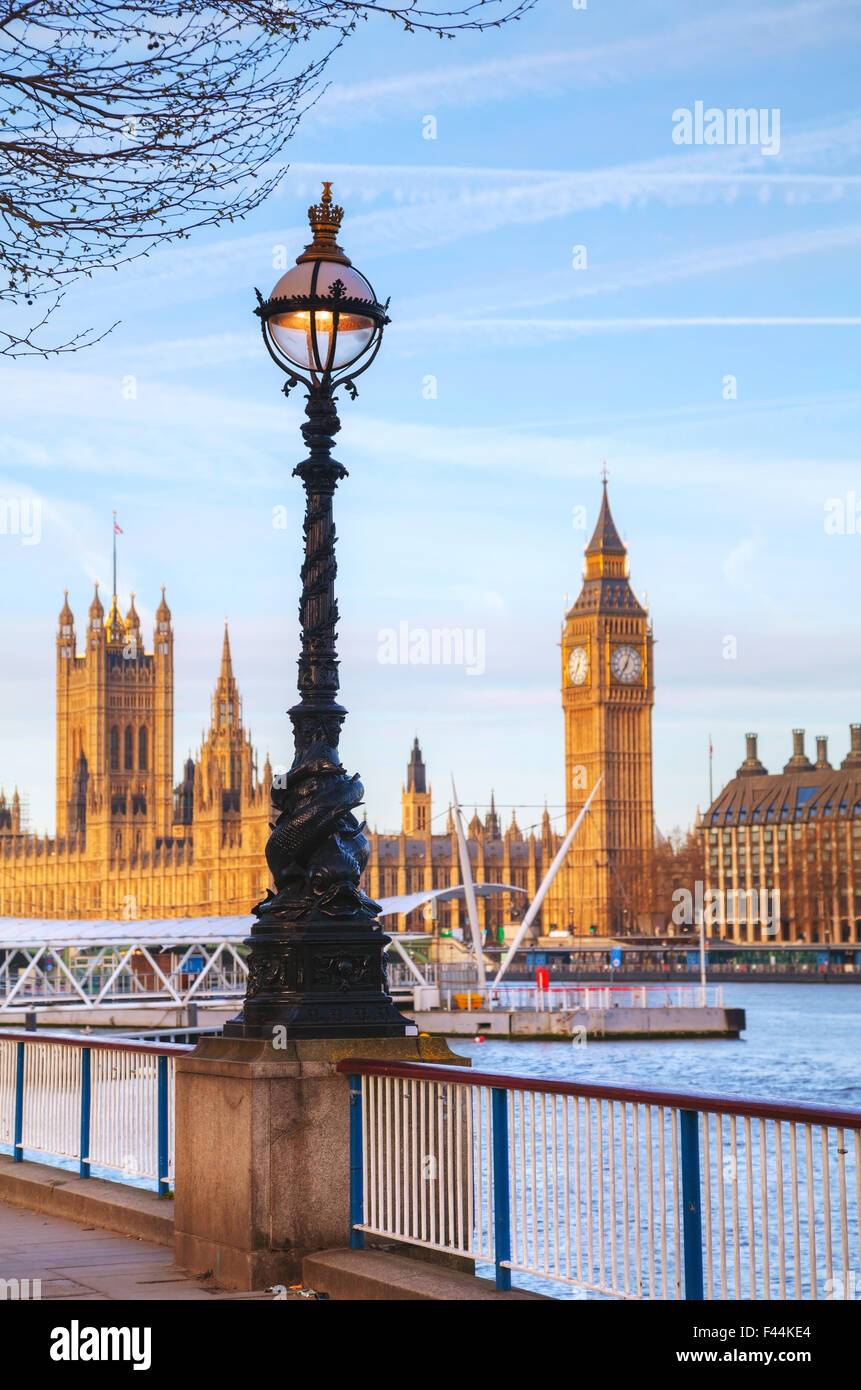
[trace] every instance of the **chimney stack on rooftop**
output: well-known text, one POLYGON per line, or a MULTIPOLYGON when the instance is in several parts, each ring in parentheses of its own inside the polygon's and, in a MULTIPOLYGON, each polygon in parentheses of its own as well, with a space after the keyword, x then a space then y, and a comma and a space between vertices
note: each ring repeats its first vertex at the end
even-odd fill
POLYGON ((850 751, 846 758, 841 762, 841 769, 852 767, 861 766, 861 724, 855 723, 850 725, 850 751))
POLYGON ((813 770, 813 766, 807 757, 804 750, 804 729, 794 729, 792 733, 793 741, 793 755, 783 769, 785 773, 813 770))
POLYGON ((748 775, 765 775, 767 771, 758 759, 757 746, 757 733, 747 733, 745 737, 746 741, 746 756, 745 760, 739 769, 737 775, 741 776, 748 775))

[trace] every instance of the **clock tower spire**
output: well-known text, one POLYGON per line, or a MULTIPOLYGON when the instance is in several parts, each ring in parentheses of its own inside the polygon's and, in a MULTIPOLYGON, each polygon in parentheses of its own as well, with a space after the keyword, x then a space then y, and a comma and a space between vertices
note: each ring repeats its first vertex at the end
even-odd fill
POLYGON ((605 466, 600 507, 594 531, 586 547, 584 581, 579 595, 565 617, 562 639, 562 698, 565 728, 566 823, 572 823, 601 773, 604 781, 569 855, 564 883, 568 924, 577 934, 606 936, 636 930, 638 880, 653 842, 651 711, 654 700, 652 633, 647 609, 637 598, 629 582, 627 548, 620 537, 610 509, 605 466))

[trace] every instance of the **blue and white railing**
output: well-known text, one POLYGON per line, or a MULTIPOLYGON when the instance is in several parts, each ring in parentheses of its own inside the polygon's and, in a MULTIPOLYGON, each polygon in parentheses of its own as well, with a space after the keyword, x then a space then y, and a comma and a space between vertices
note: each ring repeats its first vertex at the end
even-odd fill
POLYGON ((99 1176, 155 1188, 161 1195, 171 1190, 173 1177, 174 1058, 193 1049, 186 1046, 142 1043, 75 1034, 23 1034, 18 1030, 0 1031, 0 1152, 9 1152, 15 1161, 30 1159, 77 1170, 81 1177, 99 1176))
POLYGON ((758 1299, 859 1298, 861 1186, 861 1111, 506 1076, 418 1063, 382 1063, 349 1059, 338 1066, 351 1077, 352 1243, 360 1247, 365 1234, 422 1246, 495 1266, 497 1287, 508 1289, 514 1272, 548 1293, 567 1285, 572 1293, 639 1299, 758 1299))
MULTIPOLYGON (((861 1111, 501 1075, 422 1063, 372 1062, 351 1058, 337 1065, 350 1079, 351 1243, 360 1247, 366 1235, 454 1254, 494 1269, 498 1288, 510 1288, 512 1276, 542 1291, 636 1299, 858 1299, 861 1294, 859 1232, 861 1205, 861 1111)), ((169 1191, 173 1184, 173 1083, 175 1059, 193 1048, 85 1035, 33 1033, 0 1030, 0 1151, 79 1172, 169 1191)))

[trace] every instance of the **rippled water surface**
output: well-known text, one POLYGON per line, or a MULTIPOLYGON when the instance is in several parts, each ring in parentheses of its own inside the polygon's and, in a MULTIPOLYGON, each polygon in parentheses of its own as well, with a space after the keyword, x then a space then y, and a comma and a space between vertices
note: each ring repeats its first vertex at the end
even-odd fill
POLYGON ((766 1099, 813 1102, 861 1109, 861 986, 834 984, 725 984, 724 1004, 745 1009, 747 1026, 740 1040, 642 1041, 594 1042, 578 1048, 564 1042, 506 1043, 489 1040, 481 1044, 452 1038, 452 1049, 473 1058, 473 1066, 489 1071, 657 1088, 726 1093, 766 1099))
MULTIPOLYGON (((624 1085, 635 1088, 720 1093, 755 1099, 807 1102, 861 1110, 861 985, 725 985, 725 1004, 745 1009, 747 1026, 740 1040, 611 1042, 596 1041, 580 1048, 564 1042, 509 1043, 450 1040, 453 1051, 471 1056, 474 1067, 490 1072, 624 1085)), ((734 1162, 728 1149, 729 1129, 726 1125, 722 1147, 726 1196, 723 1216, 719 1213, 714 1128, 711 1140, 712 1261, 713 1298, 730 1298, 762 1296, 763 1266, 759 1238, 764 1228, 756 1125, 753 1132, 754 1162, 750 1192, 742 1159, 738 1171, 740 1216, 737 1239, 730 1232, 734 1162), (722 1283, 719 1257, 722 1230, 729 1240, 729 1283, 722 1283), (755 1276, 750 1266, 750 1231, 757 1231, 755 1276), (737 1251, 741 1269, 733 1270, 737 1251)), ((829 1265, 825 1259, 823 1189, 818 1137, 813 1149, 809 1191, 804 1185, 803 1149, 799 1150, 802 1162, 800 1231, 803 1249, 815 1268, 819 1297, 828 1297, 841 1248, 834 1197, 838 1189, 836 1148, 829 1153, 831 1203, 829 1224, 837 1263, 829 1265), (805 1204, 812 1193, 814 1235, 805 1204)), ((781 1296, 777 1284, 776 1216, 778 1205, 772 1153, 767 1170, 771 1297, 810 1297, 810 1274, 805 1264, 798 1281, 789 1266, 787 1293, 781 1296)), ((601 1297, 534 1274, 517 1272, 513 1282, 556 1298, 601 1297)), ((617 1203, 610 1196, 597 1226, 610 1223, 602 1240, 607 1251, 626 1237, 617 1203)), ((538 1184, 534 1222, 540 1241, 544 1226, 543 1186, 538 1184)), ((791 1212, 787 1142, 784 1138, 784 1212, 791 1212)), ((657 1296, 672 1297, 675 1279, 672 1248, 668 1251, 669 1293, 657 1296)), ((620 1155, 618 1129, 614 1146, 617 1174, 628 1164, 620 1155)), ((592 1180, 595 1184, 597 1162, 607 1181, 606 1158, 601 1162, 593 1151, 592 1180)), ((591 1230, 596 1216, 581 1213, 578 1229, 591 1230)), ((649 1250, 650 1232, 641 1226, 641 1235, 643 1250, 649 1250)), ((784 1215, 784 1238, 791 1240, 789 1217, 784 1215)), ((477 1271, 490 1278, 493 1269, 482 1264, 477 1271)), ((849 1187, 854 1192, 854 1169, 850 1168, 849 1187)), ((570 1210, 579 1208, 575 1196, 570 1210)))

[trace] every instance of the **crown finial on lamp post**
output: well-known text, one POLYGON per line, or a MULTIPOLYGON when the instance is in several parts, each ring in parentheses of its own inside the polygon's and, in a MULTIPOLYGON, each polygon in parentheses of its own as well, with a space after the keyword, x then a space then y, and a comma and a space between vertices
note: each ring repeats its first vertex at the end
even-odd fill
POLYGON ((351 262, 336 240, 344 214, 344 208, 332 202, 331 181, 323 181, 323 194, 320 202, 309 207, 308 214, 313 240, 297 259, 297 265, 307 260, 325 259, 349 266, 351 262))

